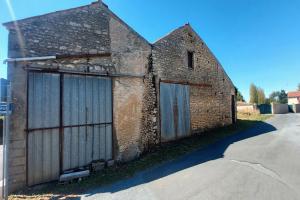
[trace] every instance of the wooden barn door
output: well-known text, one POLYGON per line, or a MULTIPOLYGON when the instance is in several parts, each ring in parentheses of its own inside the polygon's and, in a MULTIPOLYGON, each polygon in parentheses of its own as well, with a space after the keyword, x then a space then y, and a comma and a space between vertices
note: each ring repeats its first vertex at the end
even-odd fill
POLYGON ((58 179, 60 170, 59 166, 59 127, 60 123, 59 119, 60 109, 60 74, 58 74, 30 72, 28 76, 28 144, 27 148, 28 184, 29 186, 58 179))
POLYGON ((89 164, 93 161, 106 161, 112 159, 112 91, 111 78, 106 78, 95 76, 29 72, 28 81, 28 143, 27 147, 28 183, 29 186, 58 179, 61 173, 67 170, 76 169, 83 167, 89 164))
POLYGON ((190 107, 189 90, 189 86, 180 84, 160 83, 160 106, 161 128, 161 142, 172 140, 190 135, 190 107))
POLYGON ((70 75, 64 75, 63 86, 63 155, 63 171, 74 169, 85 166, 96 160, 103 160, 103 161, 112 159, 112 99, 111 80, 112 79, 94 76, 70 75))

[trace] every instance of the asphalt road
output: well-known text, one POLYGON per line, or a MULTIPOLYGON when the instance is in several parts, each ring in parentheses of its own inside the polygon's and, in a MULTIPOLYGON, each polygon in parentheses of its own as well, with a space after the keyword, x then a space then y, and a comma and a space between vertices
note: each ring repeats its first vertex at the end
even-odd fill
POLYGON ((203 150, 192 153, 179 159, 142 172, 127 180, 121 181, 115 184, 89 191, 83 198, 92 199, 136 199, 140 200, 149 199, 175 199, 234 200, 238 199, 247 200, 258 200, 262 199, 267 200, 280 200, 285 199, 287 200, 300 199, 300 114, 286 114, 284 115, 276 115, 265 123, 261 123, 251 129, 226 139, 203 150))

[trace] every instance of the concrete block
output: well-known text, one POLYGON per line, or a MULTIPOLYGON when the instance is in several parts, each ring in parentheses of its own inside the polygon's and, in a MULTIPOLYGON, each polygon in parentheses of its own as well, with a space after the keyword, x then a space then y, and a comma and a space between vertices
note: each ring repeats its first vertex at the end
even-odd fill
POLYGON ((26 174, 25 166, 11 166, 13 167, 9 167, 8 171, 9 175, 9 177, 13 178, 15 176, 13 175, 22 174, 26 174))
POLYGON ((90 171, 88 170, 84 170, 86 171, 82 171, 65 174, 62 174, 59 179, 60 182, 64 182, 69 181, 74 179, 86 177, 90 175, 90 171))
POLYGON ((101 161, 97 162, 93 162, 92 165, 92 171, 96 171, 95 172, 103 170, 105 166, 105 162, 99 162, 101 161))
POLYGON ((110 167, 114 165, 115 161, 114 160, 110 160, 108 161, 107 162, 107 166, 110 167))
POLYGON ((24 157, 14 157, 14 158, 9 160, 9 165, 10 167, 15 166, 25 166, 26 164, 26 158, 24 157))

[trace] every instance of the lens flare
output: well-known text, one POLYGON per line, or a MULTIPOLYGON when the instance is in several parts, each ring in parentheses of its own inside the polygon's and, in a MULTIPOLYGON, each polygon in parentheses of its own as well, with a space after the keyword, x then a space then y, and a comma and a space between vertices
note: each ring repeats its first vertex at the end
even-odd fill
POLYGON ((20 28, 17 21, 16 22, 16 18, 11 2, 11 0, 6 0, 6 4, 9 11, 9 13, 13 21, 15 29, 17 36, 18 41, 20 48, 22 57, 25 57, 25 51, 24 53, 25 48, 25 44, 24 39, 21 32, 20 28))

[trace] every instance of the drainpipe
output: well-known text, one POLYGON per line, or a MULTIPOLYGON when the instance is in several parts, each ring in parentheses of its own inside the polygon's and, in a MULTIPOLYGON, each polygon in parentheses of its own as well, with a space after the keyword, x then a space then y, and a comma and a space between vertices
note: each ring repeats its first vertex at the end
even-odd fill
POLYGON ((43 60, 47 60, 56 59, 56 56, 43 56, 41 57, 32 57, 16 58, 9 58, 4 60, 3 64, 5 64, 9 62, 13 62, 28 61, 32 61, 43 60))

